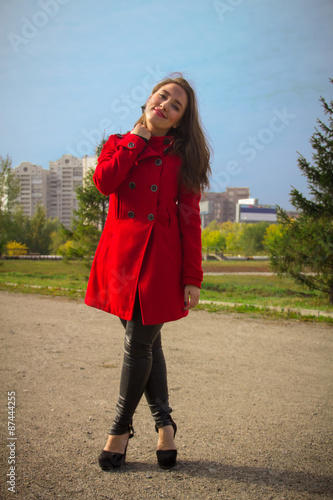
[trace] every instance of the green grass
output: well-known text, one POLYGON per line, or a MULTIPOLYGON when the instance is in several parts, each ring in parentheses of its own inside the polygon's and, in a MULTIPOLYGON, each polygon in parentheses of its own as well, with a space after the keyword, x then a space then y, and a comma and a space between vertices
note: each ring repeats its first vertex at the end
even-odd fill
POLYGON ((253 305, 314 309, 333 311, 333 306, 330 306, 327 299, 320 293, 316 291, 310 291, 298 285, 292 280, 288 278, 280 278, 276 276, 262 276, 257 275, 251 276, 243 276, 232 274, 220 276, 205 276, 202 288, 201 299, 218 301, 243 303, 253 305))
MULTIPOLYGON (((269 311, 264 307, 271 306, 290 308, 314 309, 333 312, 333 306, 329 305, 328 300, 318 292, 312 292, 296 284, 291 279, 274 276, 257 275, 243 276, 231 273, 236 269, 246 272, 255 271, 258 265, 265 266, 264 270, 270 271, 268 262, 244 261, 246 262, 204 262, 204 271, 210 271, 209 263, 222 272, 232 271, 229 275, 211 276, 206 274, 202 285, 201 299, 222 302, 227 302, 231 305, 237 303, 244 304, 240 306, 233 306, 234 311, 241 312, 263 314, 275 317, 300 317, 300 315, 285 312, 281 313, 269 311), (253 307, 259 305, 264 309, 260 309, 253 307)), ((0 262, 0 290, 24 293, 33 293, 76 298, 84 298, 89 272, 87 266, 80 262, 48 261, 9 260, 0 262)), ((220 305, 201 304, 199 308, 214 311, 231 309, 220 305)))
POLYGON ((62 261, 46 261, 9 260, 0 262, 0 290, 4 289, 26 293, 39 293, 43 294, 76 297, 83 297, 87 283, 89 271, 85 265, 79 262, 74 262, 66 263, 62 261), (7 283, 18 284, 15 286, 5 284, 7 283))
POLYGON ((324 316, 319 316, 311 314, 310 313, 305 315, 292 311, 280 311, 270 310, 267 308, 259 308, 253 305, 234 305, 230 302, 230 306, 213 304, 200 304, 193 310, 204 310, 216 313, 235 313, 246 314, 252 317, 256 317, 260 316, 272 319, 294 319, 305 322, 312 322, 333 323, 333 318, 324 316))

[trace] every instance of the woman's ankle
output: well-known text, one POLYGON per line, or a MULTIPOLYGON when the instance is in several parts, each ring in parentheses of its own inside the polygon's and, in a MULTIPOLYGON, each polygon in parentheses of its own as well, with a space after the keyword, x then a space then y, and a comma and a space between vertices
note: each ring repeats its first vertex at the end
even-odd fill
POLYGON ((165 426, 158 429, 159 438, 157 446, 157 450, 175 450, 176 448, 175 442, 174 439, 174 430, 171 424, 167 426, 165 426))
POLYGON ((126 446, 127 445, 130 433, 128 431, 127 433, 120 435, 109 435, 107 442, 104 448, 105 451, 124 454, 126 446))

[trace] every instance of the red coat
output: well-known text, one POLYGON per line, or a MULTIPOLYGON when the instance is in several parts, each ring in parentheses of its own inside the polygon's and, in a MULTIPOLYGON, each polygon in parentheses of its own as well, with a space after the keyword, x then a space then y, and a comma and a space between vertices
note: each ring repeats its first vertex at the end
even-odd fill
POLYGON ((110 195, 108 217, 93 261, 85 299, 86 304, 116 315, 125 320, 131 319, 136 293, 138 289, 144 324, 157 324, 176 320, 187 315, 189 311, 184 311, 184 285, 191 284, 200 287, 203 278, 201 262, 201 232, 199 203, 200 196, 188 191, 179 185, 178 176, 180 165, 180 158, 172 153, 166 154, 172 137, 152 137, 148 143, 141 137, 130 133, 123 135, 111 135, 103 148, 93 178, 98 190, 105 195, 110 195))

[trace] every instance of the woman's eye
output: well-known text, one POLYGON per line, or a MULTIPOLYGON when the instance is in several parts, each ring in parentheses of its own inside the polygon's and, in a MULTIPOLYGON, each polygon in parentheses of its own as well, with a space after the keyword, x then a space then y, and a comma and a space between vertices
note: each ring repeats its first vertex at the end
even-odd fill
POLYGON ((179 111, 179 110, 178 106, 174 105, 173 104, 174 109, 178 111, 179 111))
POLYGON ((160 97, 165 98, 165 95, 163 94, 159 94, 160 97))

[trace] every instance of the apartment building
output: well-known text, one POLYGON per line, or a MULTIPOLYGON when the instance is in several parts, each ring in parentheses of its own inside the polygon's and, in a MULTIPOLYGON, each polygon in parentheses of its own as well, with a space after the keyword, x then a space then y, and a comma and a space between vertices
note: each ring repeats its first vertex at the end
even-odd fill
POLYGON ((18 199, 23 209, 25 215, 30 216, 34 214, 36 207, 39 203, 45 208, 48 217, 54 218, 58 218, 65 227, 70 228, 73 220, 74 212, 78 207, 76 195, 76 187, 82 186, 84 177, 90 168, 95 168, 97 161, 96 156, 86 156, 79 158, 67 154, 55 161, 49 161, 49 170, 28 162, 23 162, 18 166, 13 169, 13 171, 20 181, 20 195, 18 199))
POLYGON ((49 210, 48 215, 52 218, 58 218, 65 227, 70 228, 73 219, 74 211, 78 209, 78 204, 75 190, 78 186, 82 186, 83 180, 83 163, 81 159, 65 153, 59 160, 49 162, 50 179, 49 192, 49 210))
POLYGON ((215 220, 221 223, 228 221, 234 222, 236 218, 236 205, 238 200, 248 198, 250 197, 250 191, 248 187, 238 187, 234 188, 226 188, 226 192, 219 193, 207 192, 203 193, 201 200, 201 204, 204 208, 204 212, 201 216, 202 222, 202 227, 205 228, 211 221, 215 220))
POLYGON ((31 217, 34 213, 38 204, 41 204, 48 213, 48 198, 49 176, 50 172, 40 166, 27 162, 21 162, 21 164, 13 169, 13 172, 20 181, 20 193, 18 199, 25 215, 31 217))

